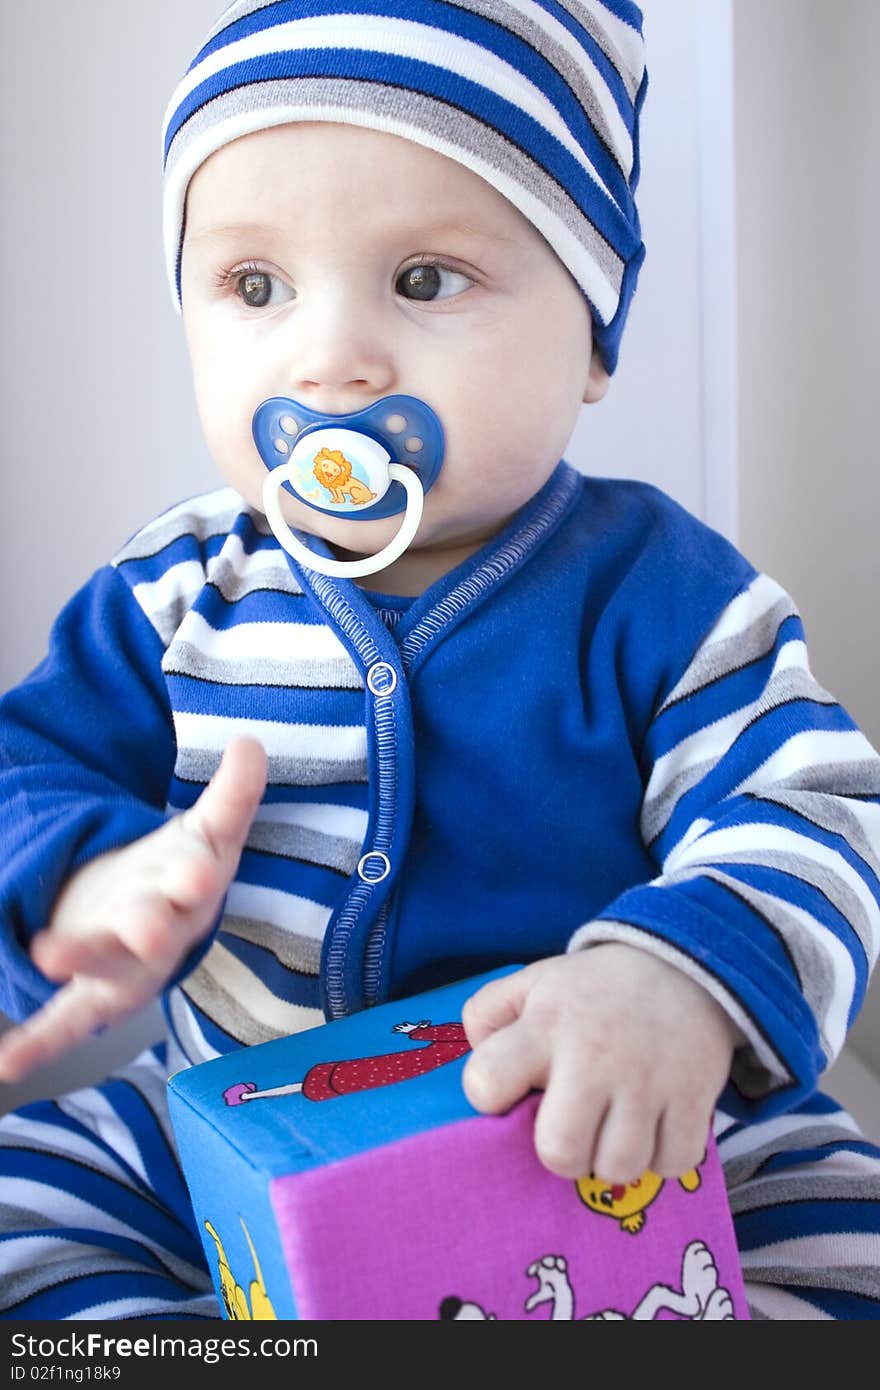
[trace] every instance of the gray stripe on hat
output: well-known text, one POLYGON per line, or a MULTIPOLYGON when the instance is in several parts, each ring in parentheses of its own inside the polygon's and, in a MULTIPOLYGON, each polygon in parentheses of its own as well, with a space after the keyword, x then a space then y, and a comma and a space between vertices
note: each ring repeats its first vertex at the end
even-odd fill
POLYGON ((634 102, 641 84, 641 77, 633 72, 615 45, 610 35, 601 25, 596 15, 585 5, 575 0, 561 0, 562 8, 566 9, 590 35, 620 75, 631 101, 634 102))
MULTIPOLYGON (((367 758, 359 758, 333 760, 318 757, 302 758, 283 756, 269 756, 268 761, 268 780, 271 785, 313 786, 352 782, 363 783, 367 782, 367 758)), ((182 781, 206 784, 219 766, 223 750, 191 749, 180 749, 174 775, 182 781)))
POLYGON ((229 5, 209 32, 202 45, 203 48, 224 30, 245 17, 267 7, 275 2, 275 0, 239 0, 239 2, 229 5))
MULTIPOLYGON (((516 36, 525 40, 539 55, 553 66, 573 93, 602 143, 614 159, 625 180, 629 174, 597 98, 594 86, 588 79, 584 70, 566 49, 550 37, 548 33, 529 19, 514 7, 499 0, 448 0, 452 4, 477 16, 497 23, 516 36)), ((622 75, 626 86, 628 75, 622 75)))
MULTIPOLYGON (((567 53, 549 40, 545 31, 531 22, 516 5, 502 0, 446 0, 452 5, 493 21, 528 40, 533 48, 552 61, 589 111, 582 89, 582 74, 578 73, 574 81, 567 71, 574 63, 567 53)), ((629 67, 595 14, 584 5, 564 1, 561 6, 585 29, 619 74, 631 101, 635 100, 641 80, 629 67)), ((202 48, 227 28, 249 15, 267 7, 273 0, 240 0, 223 14, 207 35, 202 48)), ((413 21, 444 32, 440 26, 433 26, 418 18, 413 21)), ((360 13, 355 3, 351 13, 360 13)), ((393 25, 396 19, 389 17, 388 23, 393 25)))
POLYGON ((209 657, 190 642, 182 640, 175 643, 164 664, 165 674, 187 676, 232 686, 266 686, 290 688, 322 688, 355 691, 364 690, 364 683, 352 660, 346 654, 324 660, 302 659, 277 660, 250 658, 245 662, 209 657))
MULTIPOLYGON (((167 175, 171 174, 194 140, 224 120, 245 111, 305 108, 315 111, 317 120, 323 110, 334 109, 399 123, 442 141, 490 165, 549 209, 564 227, 576 238, 619 296, 625 263, 563 187, 519 147, 477 119, 438 99, 380 84, 349 79, 295 78, 250 85, 243 92, 233 91, 222 94, 195 111, 178 132, 169 151, 167 175)), ((371 120, 362 122, 370 128, 371 120)))

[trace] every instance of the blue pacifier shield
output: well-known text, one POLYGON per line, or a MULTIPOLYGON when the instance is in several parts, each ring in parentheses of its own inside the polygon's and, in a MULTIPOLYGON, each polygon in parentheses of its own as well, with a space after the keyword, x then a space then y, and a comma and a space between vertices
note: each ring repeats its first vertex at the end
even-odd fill
POLYGON ((291 478, 282 485, 298 499, 320 511, 349 518, 378 519, 399 514, 407 508, 407 493, 402 485, 388 476, 388 464, 395 463, 409 467, 417 476, 426 494, 441 470, 445 446, 444 433, 436 413, 424 402, 409 395, 390 395, 360 411, 341 415, 322 414, 289 397, 271 397, 258 406, 252 422, 254 442, 267 469, 288 464, 291 478))

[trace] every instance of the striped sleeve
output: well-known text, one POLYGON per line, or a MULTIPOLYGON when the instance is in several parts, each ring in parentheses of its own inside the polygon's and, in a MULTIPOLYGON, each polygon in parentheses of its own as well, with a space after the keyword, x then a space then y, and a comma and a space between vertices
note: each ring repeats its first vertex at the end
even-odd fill
POLYGON ((174 761, 174 733, 161 665, 163 646, 117 571, 108 566, 98 571, 67 604, 53 625, 46 657, 34 671, 0 700, 0 1007, 15 1018, 23 1018, 48 998, 55 988, 35 967, 27 954, 31 937, 46 925, 61 887, 74 871, 99 854, 128 843, 158 828, 165 820, 165 796, 174 761))
MULTIPOLYGON (((0 1008, 20 1020, 49 998, 55 987, 35 968, 27 952, 31 938, 46 925, 60 890, 71 875, 98 855, 131 843, 158 829, 174 810, 167 800, 178 749, 164 663, 173 634, 203 589, 243 505, 237 492, 224 488, 176 503, 134 534, 106 566, 98 570, 62 610, 52 628, 46 657, 32 674, 0 700, 0 994, 0 1008)), ((211 932, 185 957, 170 984, 188 975, 209 949, 211 932)))
POLYGON ((740 1027, 748 1042, 735 1053, 731 1082, 720 1102, 728 1112, 743 1118, 780 1111, 813 1092, 818 1076, 835 1058, 861 1005, 880 940, 880 757, 843 708, 811 675, 801 619, 792 600, 774 580, 760 574, 729 603, 652 720, 644 747, 646 787, 641 814, 641 835, 660 871, 652 881, 625 891, 598 917, 575 932, 569 950, 618 939, 668 959, 707 989, 740 1027))

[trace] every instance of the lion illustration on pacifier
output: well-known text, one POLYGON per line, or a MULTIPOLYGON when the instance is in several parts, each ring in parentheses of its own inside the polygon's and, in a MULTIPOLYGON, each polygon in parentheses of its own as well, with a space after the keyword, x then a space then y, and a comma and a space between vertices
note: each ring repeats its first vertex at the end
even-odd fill
POLYGON ((342 451, 323 447, 315 457, 313 471, 320 484, 330 492, 332 502, 336 504, 345 504, 347 497, 353 504, 363 505, 373 500, 378 495, 352 474, 352 466, 342 451))

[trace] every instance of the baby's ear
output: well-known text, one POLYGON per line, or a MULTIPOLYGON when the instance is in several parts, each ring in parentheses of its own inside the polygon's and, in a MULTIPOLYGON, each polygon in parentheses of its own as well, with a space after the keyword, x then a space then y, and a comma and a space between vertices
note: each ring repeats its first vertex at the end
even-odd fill
POLYGON ((584 403, 589 404, 596 403, 604 397, 610 383, 610 377, 595 346, 592 351, 589 371, 583 399, 584 403))

